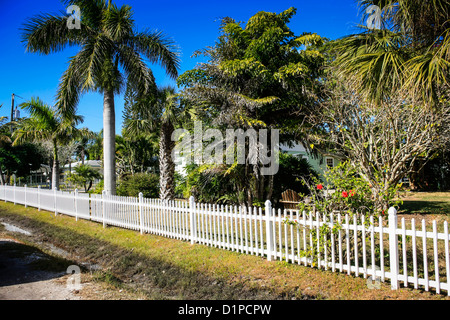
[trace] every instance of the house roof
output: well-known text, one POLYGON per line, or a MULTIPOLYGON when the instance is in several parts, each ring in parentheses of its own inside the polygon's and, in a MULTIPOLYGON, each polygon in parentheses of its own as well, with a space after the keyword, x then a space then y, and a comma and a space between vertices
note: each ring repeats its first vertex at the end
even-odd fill
MULTIPOLYGON (((102 161, 100 160, 85 160, 84 163, 84 165, 88 165, 94 168, 102 168, 102 161)), ((72 168, 76 167, 80 165, 82 165, 82 163, 81 161, 77 161, 70 164, 70 165, 72 168)), ((68 164, 63 167, 69 169, 69 164, 68 164)))

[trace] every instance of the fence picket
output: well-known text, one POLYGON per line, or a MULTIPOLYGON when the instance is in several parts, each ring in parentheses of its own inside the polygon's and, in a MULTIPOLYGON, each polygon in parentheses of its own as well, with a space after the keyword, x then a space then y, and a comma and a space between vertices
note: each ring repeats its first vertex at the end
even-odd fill
POLYGON ((374 218, 372 214, 370 217, 371 228, 370 226, 371 240, 371 254, 372 272, 372 279, 375 280, 376 278, 376 269, 375 252, 376 248, 375 247, 375 241, 374 222, 374 218))
POLYGON ((449 236, 448 223, 446 220, 444 223, 444 237, 445 245, 444 243, 445 249, 445 253, 446 269, 447 289, 447 295, 450 296, 450 263, 449 236))
POLYGON ((320 226, 320 221, 319 214, 320 213, 316 212, 316 225, 317 243, 317 257, 318 267, 320 270, 321 266, 321 262, 320 245, 320 230, 319 232, 320 226))
POLYGON ((333 230, 334 230, 334 216, 332 212, 330 214, 330 227, 332 231, 330 236, 331 238, 331 264, 332 272, 335 272, 336 268, 335 263, 335 238, 333 230))
MULTIPOLYGON (((301 260, 300 253, 301 249, 300 232, 298 225, 296 229, 297 248, 298 255, 296 257, 294 252, 295 259, 296 258, 299 265, 301 264, 301 260)), ((300 212, 298 209, 296 212, 296 223, 300 223, 300 212)))
MULTIPOLYGON (((339 228, 338 235, 339 253, 339 264, 340 272, 343 272, 343 260, 342 243, 342 235, 341 228, 339 228)), ((341 221, 341 216, 342 215, 338 214, 338 224, 342 226, 341 221)))
POLYGON ((413 218, 411 219, 412 237, 412 245, 413 251, 412 249, 413 257, 413 268, 414 288, 417 289, 418 289, 418 281, 417 252, 416 247, 417 249, 416 238, 416 228, 415 219, 413 218))
POLYGON ((427 241, 426 230, 425 221, 426 220, 422 219, 422 229, 423 249, 423 264, 424 270, 425 290, 428 291, 429 291, 429 282, 428 269, 427 250, 427 241))
POLYGON ((305 211, 302 211, 302 218, 303 239, 303 244, 304 252, 305 254, 303 258, 304 260, 304 266, 307 266, 307 257, 306 255, 307 251, 307 247, 306 230, 306 215, 305 211))
POLYGON ((438 253, 438 241, 437 243, 438 238, 437 227, 435 219, 432 224, 433 228, 433 240, 434 260, 435 271, 436 293, 440 295, 440 281, 439 272, 438 253))
MULTIPOLYGON (((287 223, 284 223, 284 245, 286 257, 285 258, 287 263, 289 259, 289 254, 288 237, 288 232, 287 223)), ((284 219, 286 222, 287 216, 286 218, 287 213, 285 208, 283 213, 284 215, 284 219)))
POLYGON ((248 239, 248 228, 247 224, 248 222, 246 217, 248 217, 247 211, 248 209, 251 214, 251 209, 246 207, 243 207, 243 216, 242 216, 244 227, 245 246, 245 250, 246 254, 249 254, 248 239))
POLYGON ((358 234, 357 221, 357 217, 356 213, 353 217, 354 231, 354 247, 355 265, 355 276, 359 276, 359 266, 358 257, 359 253, 358 246, 358 234))
MULTIPOLYGON (((261 256, 264 256, 264 240, 263 227, 263 223, 262 208, 259 208, 258 211, 259 215, 260 229, 260 247, 261 253, 260 251, 261 256)), ((267 234, 266 237, 268 236, 267 234)))
POLYGON ((381 277, 381 281, 384 282, 385 280, 384 258, 384 241, 383 236, 384 232, 383 227, 383 221, 382 216, 379 216, 379 221, 378 223, 379 227, 380 247, 380 259, 381 277))
POLYGON ((403 260, 403 264, 404 282, 404 287, 407 287, 408 285, 408 277, 407 264, 407 260, 406 249, 407 251, 406 244, 406 234, 405 219, 403 218, 401 219, 402 235, 402 246, 403 260))
MULTIPOLYGON (((289 229, 290 229, 291 249, 291 263, 294 263, 295 261, 295 256, 294 239, 293 226, 294 225, 290 224, 289 229)), ((290 220, 292 223, 293 219, 293 213, 291 209, 290 214, 290 220)))
POLYGON ((347 274, 350 275, 351 273, 350 254, 351 256, 350 245, 350 230, 349 219, 349 215, 347 214, 345 215, 346 227, 345 226, 346 234, 346 244, 347 262, 347 274))
POLYGON ((254 253, 257 257, 259 255, 259 251, 258 234, 258 211, 256 207, 253 207, 253 211, 254 227, 254 239, 255 249, 254 253))

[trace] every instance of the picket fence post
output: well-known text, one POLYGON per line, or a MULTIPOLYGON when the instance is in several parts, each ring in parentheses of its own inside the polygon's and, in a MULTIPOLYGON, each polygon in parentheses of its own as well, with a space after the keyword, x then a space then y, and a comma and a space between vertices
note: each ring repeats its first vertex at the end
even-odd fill
POLYGON ((37 188, 38 205, 38 211, 41 211, 41 206, 40 195, 40 191, 41 187, 39 184, 37 188))
POLYGON ((102 193, 102 214, 103 226, 105 229, 106 225, 106 220, 105 222, 106 218, 105 216, 106 214, 106 190, 103 190, 102 193))
POLYGON ((27 186, 25 183, 24 188, 24 205, 26 209, 27 207, 27 186))
POLYGON ((273 249, 273 243, 272 222, 272 218, 271 220, 272 214, 272 207, 271 202, 272 201, 268 200, 265 203, 265 209, 266 229, 266 233, 267 253, 267 259, 268 261, 272 261, 273 249))
POLYGON ((13 202, 15 206, 16 204, 16 185, 14 182, 13 191, 13 202))
POLYGON ((399 263, 398 244, 398 240, 397 229, 398 221, 397 210, 393 206, 388 210, 389 218, 389 249, 390 263, 391 283, 391 290, 398 290, 399 286, 398 273, 399 275, 399 263))
POLYGON ((142 219, 143 199, 143 194, 141 191, 139 194, 139 208, 138 206, 139 214, 139 220, 140 230, 140 234, 143 234, 143 223, 142 219))
POLYGON ((191 236, 190 234, 191 240, 191 244, 194 244, 195 242, 197 232, 196 228, 195 213, 195 200, 193 196, 192 195, 189 199, 190 220, 190 226, 191 236))
POLYGON ((55 216, 57 216, 57 188, 55 187, 53 188, 54 192, 54 206, 55 216))
POLYGON ((74 194, 74 203, 75 213, 76 221, 78 221, 78 208, 77 204, 78 194, 78 189, 75 189, 74 194))

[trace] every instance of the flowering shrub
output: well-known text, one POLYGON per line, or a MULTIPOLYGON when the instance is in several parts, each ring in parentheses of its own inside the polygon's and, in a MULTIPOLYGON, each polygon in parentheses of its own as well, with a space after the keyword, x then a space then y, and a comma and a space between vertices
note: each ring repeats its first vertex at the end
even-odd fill
POLYGON ((304 180, 305 185, 307 185, 311 195, 311 201, 308 203, 300 203, 299 208, 302 211, 317 211, 324 214, 337 213, 343 214, 348 213, 351 217, 354 214, 362 214, 377 217, 387 210, 389 206, 397 206, 401 201, 395 201, 394 197, 397 193, 399 186, 392 188, 381 194, 374 192, 375 188, 358 174, 346 161, 339 165, 331 169, 324 173, 325 183, 321 182, 317 177, 311 177, 312 184, 308 184, 308 182, 304 180))
MULTIPOLYGON (((375 188, 365 180, 345 161, 338 166, 327 171, 324 175, 326 181, 325 183, 314 177, 311 178, 311 184, 304 180, 305 185, 307 185, 311 195, 311 201, 307 202, 301 202, 298 209, 305 212, 308 216, 312 214, 315 220, 314 213, 317 212, 323 217, 329 219, 331 213, 343 215, 348 214, 351 219, 356 214, 365 216, 364 222, 367 228, 370 226, 370 216, 377 218, 384 215, 387 211, 386 204, 391 205, 398 205, 399 201, 393 201, 398 187, 389 189, 387 193, 380 194, 374 193, 375 188), (385 205, 381 205, 380 198, 385 205)), ((331 237, 339 232, 342 225, 337 222, 335 217, 332 229, 329 224, 323 224, 318 230, 316 227, 310 228, 297 222, 286 219, 286 223, 302 228, 307 229, 313 244, 304 249, 299 251, 300 256, 310 257, 314 265, 317 262, 318 252, 324 252, 325 248, 331 253, 331 237)), ((351 242, 353 243, 354 234, 350 234, 351 242)), ((362 237, 360 231, 356 237, 362 237)), ((357 241, 366 241, 369 239, 361 239, 357 241)))

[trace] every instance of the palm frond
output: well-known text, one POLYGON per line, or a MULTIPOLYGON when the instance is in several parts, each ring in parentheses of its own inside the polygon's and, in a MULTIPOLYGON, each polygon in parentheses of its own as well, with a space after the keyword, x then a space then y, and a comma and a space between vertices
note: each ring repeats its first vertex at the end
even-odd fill
POLYGON ((82 93, 95 89, 97 85, 97 81, 101 76, 105 54, 113 44, 105 37, 100 35, 95 38, 87 41, 80 51, 70 60, 69 66, 63 75, 60 81, 57 93, 57 106, 59 111, 62 116, 70 119, 75 115, 77 106, 82 93))
POLYGON ((179 49, 175 42, 159 31, 152 32, 147 29, 141 32, 138 32, 127 40, 126 45, 132 47, 135 51, 140 53, 148 59, 150 63, 160 64, 165 70, 170 77, 175 78, 178 76, 178 71, 180 67, 179 49))
POLYGON ((108 37, 114 41, 121 41, 128 38, 129 36, 133 34, 134 25, 134 21, 132 18, 132 11, 130 6, 126 5, 119 8, 113 4, 111 4, 110 8, 104 12, 102 23, 103 30, 108 37))
POLYGON ((155 87, 155 80, 152 72, 147 66, 139 54, 134 50, 128 46, 122 45, 117 47, 117 58, 120 64, 123 68, 126 76, 128 84, 134 86, 140 95, 145 95, 152 91, 155 87))
POLYGON ((78 45, 82 45, 84 40, 92 31, 89 27, 82 23, 81 24, 81 29, 69 29, 67 26, 67 15, 61 12, 61 15, 44 14, 40 14, 28 19, 21 28, 22 33, 21 35, 23 44, 25 43, 27 51, 37 53, 48 54, 61 51, 68 46, 78 45))
POLYGON ((79 7, 82 14, 81 20, 84 25, 90 26, 93 30, 98 30, 101 28, 103 15, 104 10, 107 8, 107 1, 103 0, 63 0, 64 7, 67 7, 71 5, 75 5, 79 7))
POLYGON ((35 120, 33 124, 37 126, 37 129, 43 129, 47 128, 51 130, 55 130, 58 125, 58 121, 55 116, 54 111, 51 106, 45 104, 42 100, 38 98, 32 97, 30 100, 23 103, 18 106, 25 110, 30 114, 31 118, 35 120))

